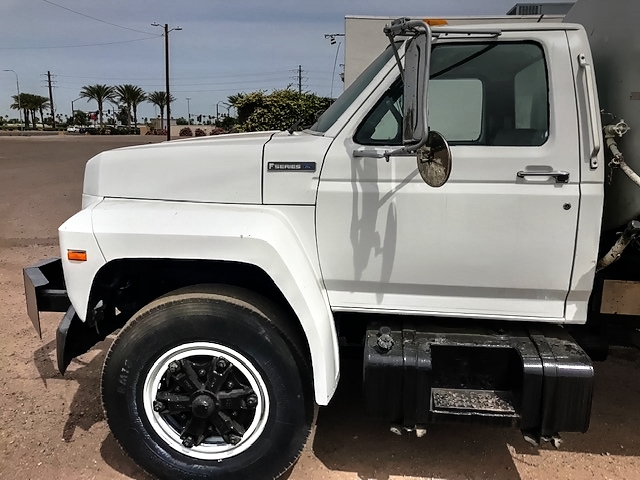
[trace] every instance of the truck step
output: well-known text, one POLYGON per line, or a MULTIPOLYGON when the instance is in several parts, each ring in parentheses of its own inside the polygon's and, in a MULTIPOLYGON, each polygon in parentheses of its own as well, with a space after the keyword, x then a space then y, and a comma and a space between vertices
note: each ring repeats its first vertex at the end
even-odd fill
POLYGON ((437 413, 479 414, 490 416, 511 417, 515 418, 518 416, 515 408, 513 404, 511 392, 502 391, 432 388, 432 412, 437 413))

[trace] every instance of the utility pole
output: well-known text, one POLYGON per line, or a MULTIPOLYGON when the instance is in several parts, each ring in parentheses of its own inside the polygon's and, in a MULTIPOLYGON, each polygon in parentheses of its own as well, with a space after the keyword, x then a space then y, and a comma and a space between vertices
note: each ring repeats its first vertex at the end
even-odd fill
POLYGON ((20 127, 19 127, 22 132, 23 128, 22 109, 21 104, 21 96, 20 92, 18 75, 17 74, 14 70, 10 69, 5 69, 2 71, 9 72, 13 72, 16 78, 17 96, 17 102, 19 114, 20 123, 20 127))
MULTIPOLYGON (((176 30, 182 30, 182 27, 175 27, 170 30, 168 24, 165 23, 164 26, 165 48, 165 64, 166 98, 166 105, 167 127, 167 141, 171 140, 171 128, 170 105, 171 97, 170 93, 169 60, 169 32, 176 30)), ((155 26, 162 26, 156 22, 155 22, 150 25, 155 26)))
POLYGON ((171 97, 170 94, 170 89, 169 84, 170 80, 169 69, 169 33, 168 24, 165 23, 164 27, 165 45, 165 70, 166 82, 166 106, 167 128, 167 140, 170 141, 171 139, 171 131, 170 102, 171 97))
POLYGON ((188 125, 191 125, 190 116, 190 103, 191 97, 186 97, 187 102, 188 114, 188 125))
MULTIPOLYGON (((54 109, 54 105, 52 91, 51 75, 50 71, 47 71, 47 75, 48 87, 50 103, 51 113, 52 122, 52 126, 55 130, 56 126, 54 109)), ((44 129, 44 124, 43 127, 44 129)))
POLYGON ((298 89, 300 95, 302 92, 302 68, 300 64, 298 67, 298 89))

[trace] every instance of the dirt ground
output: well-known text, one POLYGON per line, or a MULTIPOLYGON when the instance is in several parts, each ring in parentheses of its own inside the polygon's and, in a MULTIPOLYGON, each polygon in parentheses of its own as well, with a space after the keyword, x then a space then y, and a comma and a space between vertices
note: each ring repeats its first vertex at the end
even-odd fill
MULTIPOLYGON (((36 138, 0 137, 0 479, 150 479, 121 450, 106 425, 99 398, 99 376, 109 340, 73 362, 64 378, 57 372, 55 360, 55 330, 62 315, 43 314, 43 340, 38 338, 25 311, 21 268, 42 258, 57 255, 57 226, 79 209, 84 162, 98 151, 119 146, 148 142, 150 137, 59 137, 36 138)), ((559 451, 548 445, 537 449, 524 442, 517 430, 478 425, 439 425, 431 427, 423 438, 394 436, 385 424, 369 420, 363 415, 358 363, 347 362, 343 367, 341 386, 330 406, 319 410, 315 437, 288 478, 293 479, 378 480, 397 479, 640 479, 640 382, 640 355, 635 351, 619 349, 606 362, 596 365, 596 383, 591 428, 587 434, 565 434, 559 451)))

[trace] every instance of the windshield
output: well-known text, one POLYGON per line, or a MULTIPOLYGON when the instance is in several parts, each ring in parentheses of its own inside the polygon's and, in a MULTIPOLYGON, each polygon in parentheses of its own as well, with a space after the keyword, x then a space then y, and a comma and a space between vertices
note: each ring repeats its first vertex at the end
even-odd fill
POLYGON ((371 82, 373 79, 388 62, 393 55, 393 50, 389 46, 385 51, 376 58, 329 108, 320 116, 316 122, 309 130, 321 133, 325 133, 348 108, 371 82))

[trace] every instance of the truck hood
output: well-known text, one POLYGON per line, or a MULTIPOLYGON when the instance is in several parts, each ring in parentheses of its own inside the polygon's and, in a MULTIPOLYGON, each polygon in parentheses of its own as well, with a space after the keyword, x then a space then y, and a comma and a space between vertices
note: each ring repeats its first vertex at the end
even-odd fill
POLYGON ((84 194, 97 196, 162 200, 256 204, 261 203, 262 164, 263 148, 275 132, 258 132, 215 136, 121 148, 101 153, 91 159, 86 165, 84 183, 84 194))

